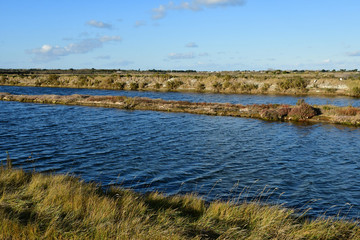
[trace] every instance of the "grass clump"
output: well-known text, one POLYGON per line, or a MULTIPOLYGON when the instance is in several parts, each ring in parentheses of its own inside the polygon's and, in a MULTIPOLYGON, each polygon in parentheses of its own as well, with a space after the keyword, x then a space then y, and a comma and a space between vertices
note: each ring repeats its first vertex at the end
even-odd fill
POLYGON ((46 175, 33 172, 29 173, 20 170, 16 170, 0 165, 0 239, 171 239, 360 239, 360 229, 357 223, 331 219, 321 219, 309 220, 295 216, 294 211, 278 206, 263 205, 259 202, 250 202, 239 204, 218 201, 207 203, 196 195, 190 194, 183 196, 176 195, 170 197, 154 192, 143 195, 127 190, 116 188, 104 190, 99 186, 93 183, 86 183, 72 176, 66 175, 46 175))
POLYGON ((360 87, 353 87, 351 90, 351 96, 358 97, 360 97, 360 87))
POLYGON ((288 79, 284 80, 278 83, 278 85, 280 89, 285 91, 291 89, 296 89, 298 90, 305 91, 307 86, 309 83, 309 81, 300 77, 296 77, 298 78, 288 79))
POLYGON ((290 112, 288 114, 289 118, 295 120, 305 120, 313 117, 317 115, 318 115, 318 110, 313 107, 310 105, 304 102, 301 102, 300 104, 292 108, 290 112))

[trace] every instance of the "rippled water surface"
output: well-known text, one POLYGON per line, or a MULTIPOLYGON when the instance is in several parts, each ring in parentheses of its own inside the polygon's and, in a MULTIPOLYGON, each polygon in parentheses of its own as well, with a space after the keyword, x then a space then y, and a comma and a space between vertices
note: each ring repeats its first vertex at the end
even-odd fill
POLYGON ((270 103, 287 104, 295 105, 298 99, 305 99, 308 104, 330 104, 340 106, 360 106, 360 98, 340 97, 333 97, 331 98, 315 96, 287 96, 265 95, 229 94, 194 93, 168 92, 153 92, 131 91, 106 90, 61 88, 24 87, 4 86, 0 86, 0 92, 8 92, 14 94, 55 94, 64 95, 79 94, 102 95, 118 95, 131 97, 142 96, 140 97, 159 98, 166 100, 178 100, 194 102, 215 102, 245 104, 266 104, 270 103))
MULTIPOLYGON (((107 185, 120 185, 142 191, 158 190, 170 194, 190 192, 197 192, 208 200, 220 198, 224 199, 251 198, 258 196, 265 186, 271 191, 263 197, 272 203, 283 203, 287 206, 301 209, 314 208, 309 212, 313 215, 335 215, 340 212, 350 218, 358 218, 360 210, 360 129, 331 125, 304 125, 276 122, 268 122, 252 119, 143 111, 127 111, 114 109, 8 102, 0 102, 0 158, 5 160, 7 150, 13 160, 15 166, 45 172, 75 173, 87 181, 95 181, 107 185), (274 193, 270 194, 275 187, 274 193)), ((107 94, 116 95, 111 91, 57 89, 63 94, 81 93, 86 94, 107 94)), ((27 94, 42 94, 41 89, 0 87, 0 91, 32 91, 27 94)), ((237 95, 209 95, 212 102, 213 98, 232 98, 237 99, 237 95)), ((194 94, 193 102, 198 98, 207 100, 205 95, 194 94)), ((260 101, 264 97, 258 96, 246 96, 260 101)), ((282 101, 274 97, 269 97, 268 101, 282 101)), ((181 97, 181 93, 175 93, 171 96, 181 97)), ((184 98, 190 98, 191 94, 184 94, 184 98)), ((337 98, 338 102, 350 100, 337 98)), ((47 93, 55 89, 43 89, 47 93)), ((130 94, 139 92, 125 92, 130 94)))

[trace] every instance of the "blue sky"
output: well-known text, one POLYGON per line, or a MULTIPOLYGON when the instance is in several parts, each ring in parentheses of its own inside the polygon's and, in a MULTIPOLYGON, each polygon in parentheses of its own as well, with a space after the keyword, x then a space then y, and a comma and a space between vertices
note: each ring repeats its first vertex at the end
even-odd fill
POLYGON ((0 68, 92 68, 185 70, 190 69, 201 71, 237 70, 296 69, 360 69, 360 1, 356 0, 238 0, 156 0, 152 1, 144 0, 123 1, 119 0, 0 0, 0 68))

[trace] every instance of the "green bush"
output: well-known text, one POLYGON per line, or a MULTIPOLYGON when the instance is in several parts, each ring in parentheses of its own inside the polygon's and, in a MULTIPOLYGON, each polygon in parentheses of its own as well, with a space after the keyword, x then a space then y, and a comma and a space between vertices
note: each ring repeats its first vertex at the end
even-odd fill
POLYGON ((147 88, 149 84, 148 82, 141 82, 140 84, 140 88, 143 89, 147 88))
POLYGON ((174 90, 181 86, 183 83, 182 81, 178 80, 168 80, 166 83, 168 90, 174 90))
POLYGON ((130 89, 136 91, 134 90, 138 90, 139 86, 140 85, 136 82, 132 82, 131 84, 130 82, 130 89))
POLYGON ((360 87, 353 87, 351 91, 351 95, 355 97, 360 97, 360 87))
POLYGON ((240 87, 241 90, 246 92, 250 92, 252 90, 258 89, 258 85, 255 84, 243 83, 240 87))
POLYGON ((262 87, 261 88, 262 93, 263 92, 267 92, 271 85, 268 83, 264 83, 262 87))
POLYGON ((0 82, 1 84, 5 84, 7 80, 7 77, 3 75, 2 77, 1 75, 0 82))
POLYGON ((196 90, 200 92, 205 90, 206 88, 205 84, 203 83, 198 83, 196 87, 196 90))
POLYGON ((294 89, 305 90, 309 82, 309 81, 304 79, 300 77, 296 77, 298 78, 291 79, 287 79, 278 83, 279 88, 283 90, 287 90, 292 88, 294 89))
POLYGON ((220 82, 214 82, 216 83, 212 83, 214 84, 212 85, 214 90, 217 92, 221 91, 223 86, 222 85, 220 82))
POLYGON ((59 79, 58 81, 59 77, 59 76, 55 74, 50 74, 50 76, 49 74, 45 83, 51 85, 59 85, 60 83, 59 79))
POLYGON ((88 85, 88 81, 87 76, 83 75, 79 75, 77 78, 77 84, 75 85, 82 86, 86 86, 88 85))
POLYGON ((126 85, 126 82, 120 82, 116 83, 116 85, 117 89, 122 90, 124 90, 126 85))
POLYGON ((226 80, 223 85, 223 88, 226 89, 231 86, 230 82, 226 80))
POLYGON ((162 84, 157 82, 157 84, 156 82, 154 87, 157 89, 160 89, 162 85, 162 84))

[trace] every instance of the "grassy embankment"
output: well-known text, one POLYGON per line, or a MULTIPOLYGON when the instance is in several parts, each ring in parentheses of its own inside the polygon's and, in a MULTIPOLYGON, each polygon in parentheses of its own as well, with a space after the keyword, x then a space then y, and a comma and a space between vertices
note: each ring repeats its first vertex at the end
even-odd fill
POLYGON ((360 126, 360 108, 352 107, 339 107, 328 105, 320 105, 312 106, 302 101, 294 106, 277 104, 247 105, 224 103, 195 103, 183 101, 169 101, 158 99, 143 98, 135 97, 133 98, 121 96, 106 96, 74 95, 67 96, 55 95, 13 95, 5 93, 0 93, 0 100, 5 101, 12 101, 53 104, 76 105, 117 108, 131 110, 145 110, 175 112, 182 112, 196 114, 202 114, 218 116, 223 116, 244 117, 275 121, 298 121, 314 123, 320 123, 318 122, 349 125, 354 126, 360 126))
POLYGON ((2 74, 0 77, 0 85, 36 86, 47 87, 62 87, 83 88, 106 89, 150 91, 178 91, 201 92, 226 93, 269 94, 282 94, 297 95, 301 94, 316 95, 326 95, 330 96, 343 95, 360 97, 360 73, 356 71, 282 71, 278 70, 274 71, 265 71, 253 72, 249 71, 219 72, 215 73, 209 72, 171 72, 162 71, 158 72, 144 71, 121 71, 103 74, 95 71, 91 74, 83 74, 82 71, 64 71, 60 74, 48 74, 46 70, 36 73, 24 73, 2 74))
POLYGON ((11 169, 11 160, 7 158, 7 166, 0 165, 0 239, 360 239, 360 228, 357 222, 353 221, 337 220, 330 218, 309 219, 279 205, 266 205, 257 200, 240 203, 215 201, 208 203, 193 194, 167 197, 162 194, 154 192, 142 195, 129 190, 117 188, 112 188, 105 190, 93 183, 86 183, 72 176, 52 174, 48 175, 11 169))

